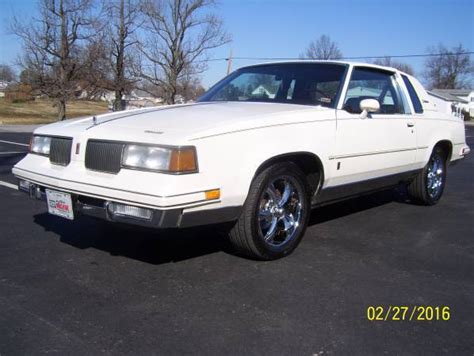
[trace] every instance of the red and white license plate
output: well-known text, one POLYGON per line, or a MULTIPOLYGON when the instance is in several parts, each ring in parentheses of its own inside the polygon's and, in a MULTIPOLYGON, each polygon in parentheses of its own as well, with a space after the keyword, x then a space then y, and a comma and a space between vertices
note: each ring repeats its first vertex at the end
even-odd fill
POLYGON ((64 218, 72 220, 74 219, 74 215, 72 202, 71 195, 68 193, 61 192, 45 189, 46 193, 48 208, 48 212, 51 214, 63 217, 64 218))

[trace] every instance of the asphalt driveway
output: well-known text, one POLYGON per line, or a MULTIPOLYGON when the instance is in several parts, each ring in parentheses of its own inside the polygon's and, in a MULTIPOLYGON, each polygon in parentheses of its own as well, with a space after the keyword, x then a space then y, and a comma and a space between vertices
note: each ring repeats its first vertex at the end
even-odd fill
MULTIPOLYGON (((16 183, 10 172, 12 165, 22 157, 28 147, 0 142, 0 181, 8 183, 0 186, 0 355, 53 353, 58 354, 295 354, 461 354, 472 355, 474 351, 474 154, 449 170, 447 187, 442 201, 435 207, 424 207, 406 203, 403 190, 383 192, 316 210, 312 214, 311 224, 300 247, 288 258, 271 262, 257 262, 233 256, 220 235, 211 228, 159 232, 126 228, 87 218, 71 222, 47 214, 45 206, 8 186, 16 183), (368 321, 367 313, 368 306, 449 306, 451 313, 450 321, 368 321)), ((0 133, 0 140, 26 144, 30 136, 24 133, 0 133)), ((467 130, 469 146, 474 147, 474 127, 467 130)))

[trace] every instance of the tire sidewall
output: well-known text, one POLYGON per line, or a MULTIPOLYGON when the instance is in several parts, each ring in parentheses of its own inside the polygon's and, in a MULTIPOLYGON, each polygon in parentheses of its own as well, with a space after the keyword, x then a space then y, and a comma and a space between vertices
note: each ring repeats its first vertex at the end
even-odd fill
POLYGON ((426 202, 430 205, 434 205, 438 203, 442 196, 446 185, 447 175, 447 167, 446 156, 443 150, 439 147, 435 147, 431 155, 423 173, 424 177, 423 183, 424 187, 424 194, 426 198, 426 202), (436 156, 440 156, 443 164, 443 183, 441 188, 441 192, 439 194, 436 198, 431 197, 428 191, 428 170, 431 160, 436 156))
POLYGON ((307 183, 304 175, 296 165, 282 163, 270 167, 262 172, 265 176, 261 181, 251 207, 252 211, 251 216, 251 229, 254 242, 260 253, 268 259, 275 259, 283 257, 291 253, 297 247, 301 240, 306 229, 310 214, 310 202, 307 183), (289 241, 281 246, 272 246, 265 242, 259 228, 258 213, 260 201, 268 184, 279 177, 291 177, 296 185, 299 192, 302 209, 301 223, 298 227, 294 237, 289 241))

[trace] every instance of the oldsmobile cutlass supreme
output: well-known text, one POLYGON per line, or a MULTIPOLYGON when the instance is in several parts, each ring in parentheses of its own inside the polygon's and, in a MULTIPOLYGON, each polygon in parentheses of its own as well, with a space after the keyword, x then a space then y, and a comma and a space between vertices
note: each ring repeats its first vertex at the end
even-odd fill
POLYGON ((197 103, 135 110, 55 123, 37 129, 32 137, 30 153, 13 168, 14 175, 19 178, 19 189, 47 202, 49 212, 71 220, 82 214, 100 217, 113 222, 136 224, 159 228, 180 228, 206 224, 232 222, 228 238, 240 253, 253 258, 269 260, 282 257, 292 252, 302 239, 312 207, 404 183, 413 200, 426 205, 436 205, 443 193, 448 165, 469 153, 462 120, 437 108, 432 98, 414 77, 394 69, 372 65, 343 62, 304 61, 255 65, 239 69, 212 87, 197 103))

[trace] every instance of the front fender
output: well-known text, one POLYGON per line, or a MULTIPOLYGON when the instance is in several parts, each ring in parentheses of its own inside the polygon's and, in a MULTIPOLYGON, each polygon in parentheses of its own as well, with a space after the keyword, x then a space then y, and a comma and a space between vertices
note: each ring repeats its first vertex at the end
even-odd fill
POLYGON ((295 153, 305 153, 309 155, 317 156, 323 169, 326 174, 324 178, 328 178, 329 169, 328 164, 329 153, 335 144, 335 120, 329 120, 280 126, 221 135, 204 139, 198 143, 199 162, 201 171, 210 177, 217 176, 222 193, 222 202, 226 205, 243 205, 246 199, 253 179, 259 168, 276 158, 283 158, 295 153))

